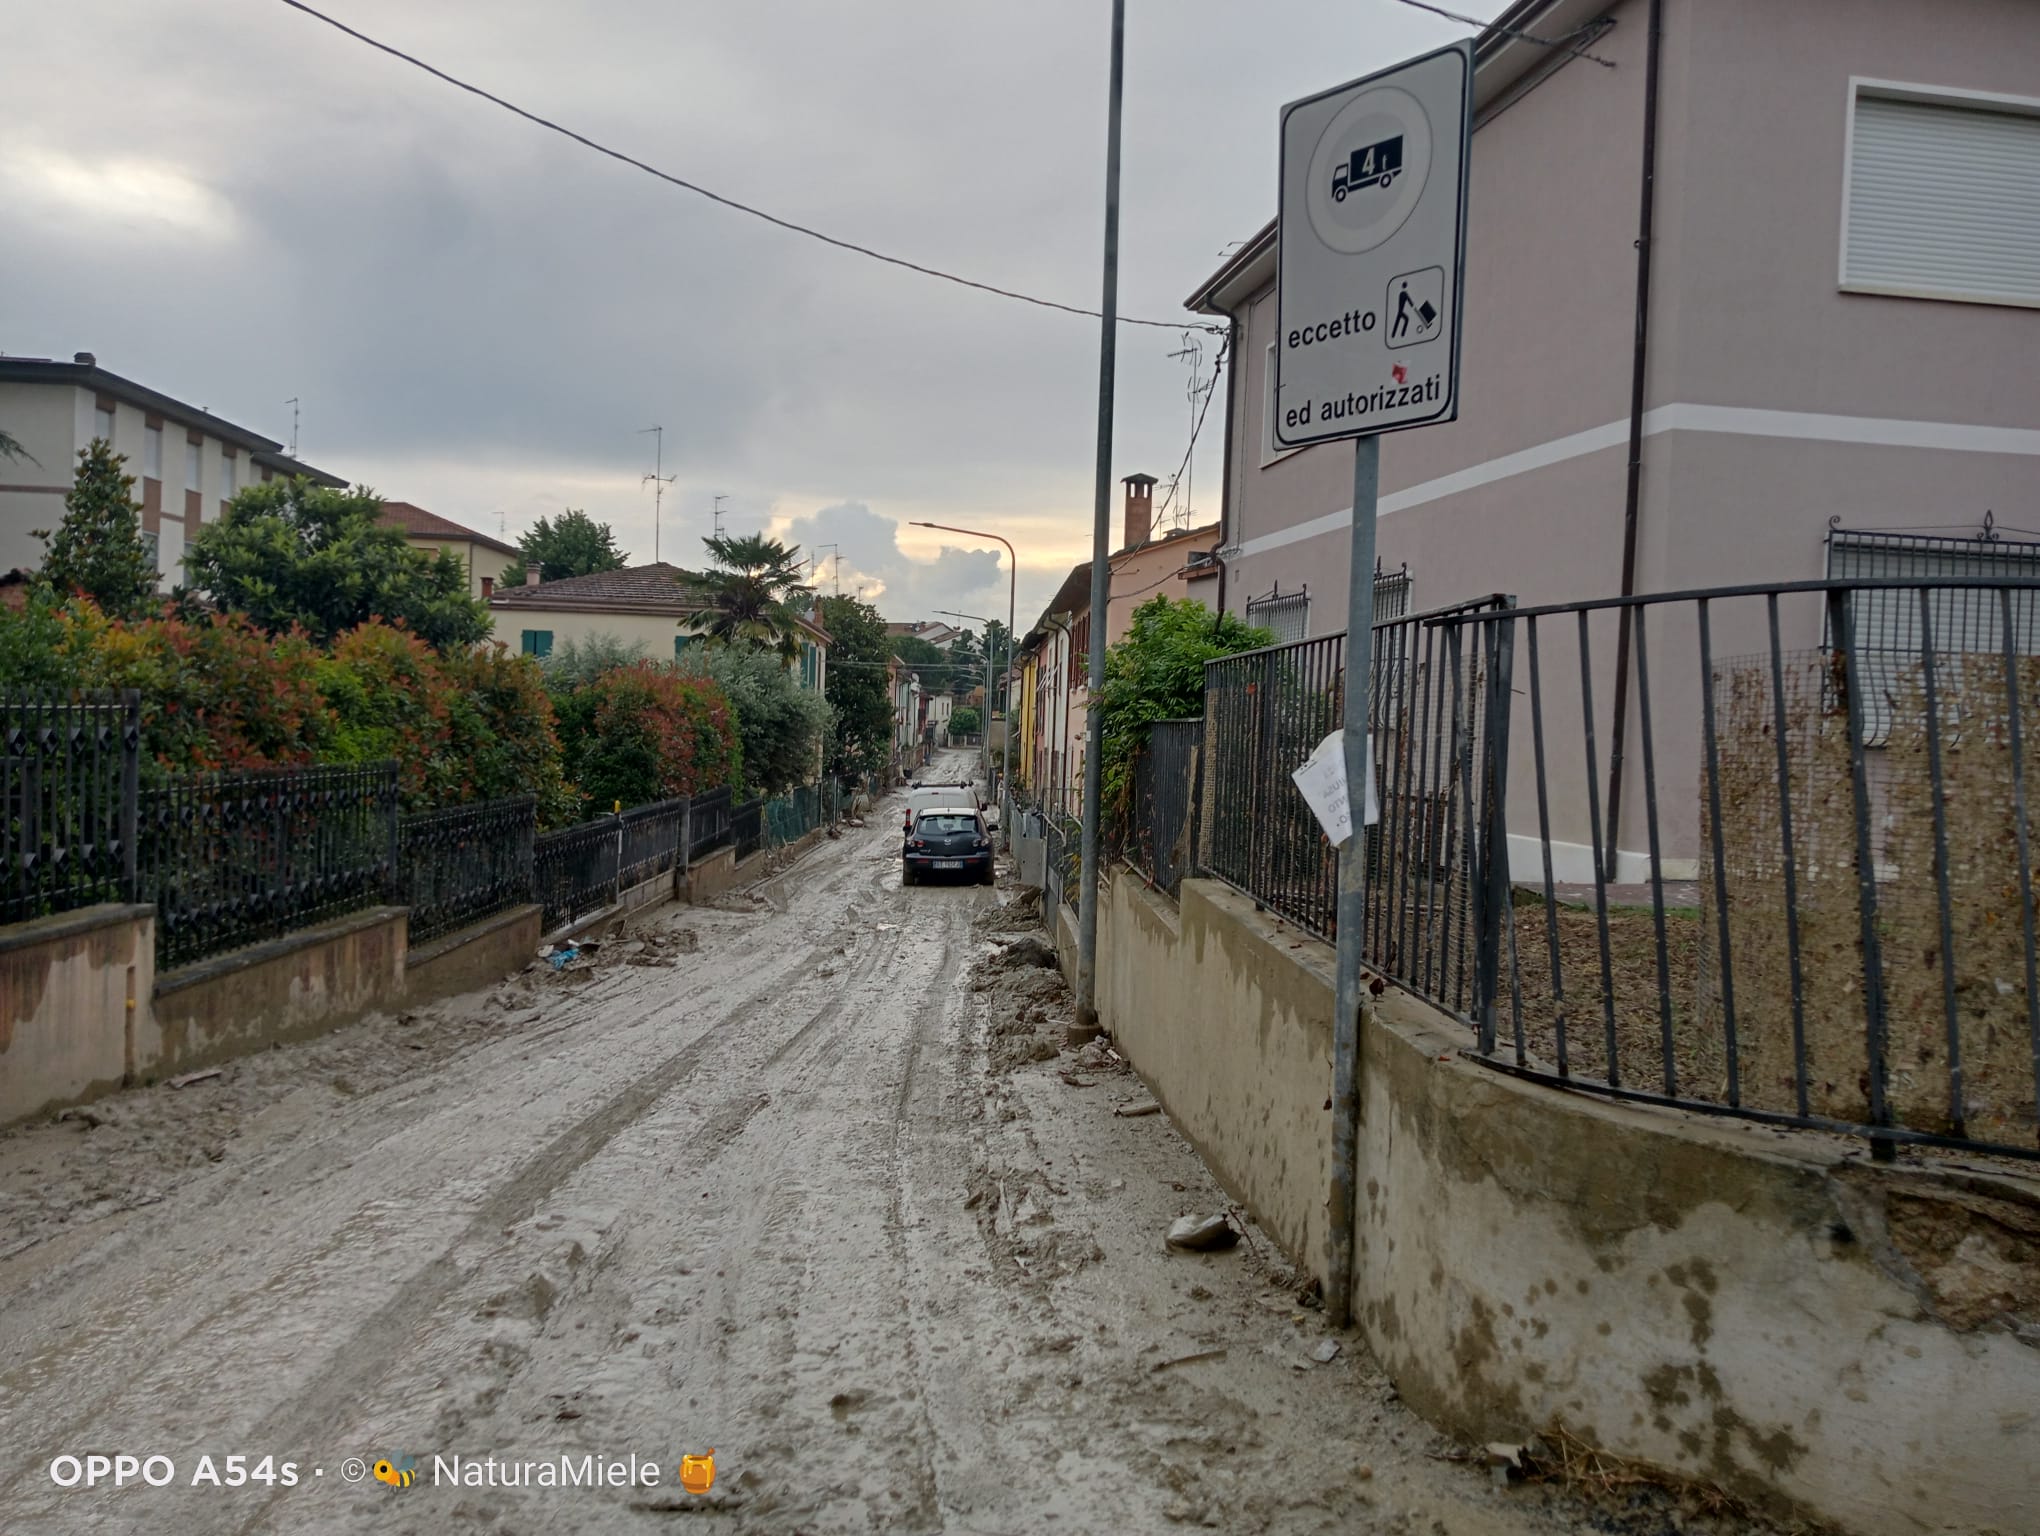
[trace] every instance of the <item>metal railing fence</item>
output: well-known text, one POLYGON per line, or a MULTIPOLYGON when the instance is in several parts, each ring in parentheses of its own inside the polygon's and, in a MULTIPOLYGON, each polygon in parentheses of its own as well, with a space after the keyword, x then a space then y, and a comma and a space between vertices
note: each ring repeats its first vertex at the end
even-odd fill
POLYGON ((141 708, 137 691, 74 694, 34 691, 0 692, 0 923, 11 923, 99 902, 136 899, 138 847, 136 833, 141 708))
POLYGON ((740 861, 759 851, 764 845, 764 797, 755 797, 731 808, 731 836, 734 843, 736 860, 740 861))
POLYGON ((157 906, 157 962, 165 970, 394 899, 399 865, 399 795, 396 763, 304 767, 181 777, 140 791, 138 799, 138 895, 157 906))
POLYGON ((1487 1064, 1560 1086, 1866 1137, 1879 1157, 1910 1141, 2040 1156, 2040 999, 2036 963, 2030 744, 2040 724, 2040 648, 2028 622, 2040 581, 1878 577, 1714 589, 1456 616, 1433 627, 1461 664, 1480 658, 1475 711, 1485 725, 1456 815, 1476 895, 1470 1018, 1487 1064), (1604 710, 1624 616, 1631 635, 1634 717, 1621 744, 1604 710), (1605 825, 1604 790, 1615 750, 1628 786, 1620 827, 1605 825))
POLYGON ((606 815, 594 820, 539 835, 534 841, 532 898, 543 906, 543 930, 548 933, 616 903, 620 893, 619 880, 623 842, 620 816, 606 815))
POLYGON ((669 877, 683 865, 682 847, 688 839, 687 826, 691 809, 690 798, 682 796, 638 806, 621 812, 617 881, 620 892, 659 877, 669 877))
MULTIPOLYGON (((1370 691, 1370 742, 1380 819, 1364 833, 1368 865, 1366 954, 1372 966, 1421 995, 1462 1012, 1470 1003, 1475 889, 1461 827, 1485 728, 1474 708, 1485 663, 1460 647, 1446 621, 1507 606, 1508 598, 1494 597, 1386 620, 1374 627, 1370 691)), ((1206 663, 1206 709, 1196 869, 1236 888, 1307 933, 1335 943, 1338 857, 1290 776, 1343 721, 1344 633, 1236 654, 1206 663)))
POLYGON ((1173 894, 1189 866, 1193 835, 1195 772, 1205 723, 1200 719, 1158 721, 1150 727, 1149 741, 1135 756, 1131 769, 1130 803, 1115 840, 1120 853, 1154 885, 1173 894))
POLYGON ((720 848, 731 840, 731 813, 734 791, 726 785, 695 795, 691 800, 688 863, 692 864, 708 853, 720 848))
POLYGON ((432 940, 531 899, 537 800, 527 795, 403 816, 400 832, 400 887, 397 899, 409 906, 408 935, 412 947, 432 940))

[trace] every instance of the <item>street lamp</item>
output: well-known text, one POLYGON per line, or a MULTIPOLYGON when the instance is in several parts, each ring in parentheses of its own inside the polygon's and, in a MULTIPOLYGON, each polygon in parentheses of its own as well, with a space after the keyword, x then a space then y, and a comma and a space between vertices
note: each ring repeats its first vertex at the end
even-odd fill
MULTIPOLYGON (((1009 612, 1006 635, 1007 643, 1006 673, 1007 685, 1006 707, 1002 735, 1002 767, 1000 787, 1003 792, 1010 778, 1011 745, 1013 732, 1011 690, 1015 639, 1015 607, 1017 591, 1017 557, 1010 542, 998 534, 926 522, 914 521, 909 525, 951 532, 969 537, 993 539, 1005 546, 1008 555, 1009 573, 1009 612)), ((988 723, 991 695, 988 684, 986 704, 988 723)), ((1010 847, 1010 833, 1005 833, 1007 840, 1010 847)), ((987 734, 987 772, 988 768, 988 738, 987 734)))
MULTIPOLYGON (((989 725, 993 672, 991 647, 986 645, 986 685, 983 715, 981 722, 981 769, 989 787, 990 774, 989 725)), ((996 621, 982 616, 949 610, 935 610, 940 615, 969 619, 981 624, 988 624, 996 621)))

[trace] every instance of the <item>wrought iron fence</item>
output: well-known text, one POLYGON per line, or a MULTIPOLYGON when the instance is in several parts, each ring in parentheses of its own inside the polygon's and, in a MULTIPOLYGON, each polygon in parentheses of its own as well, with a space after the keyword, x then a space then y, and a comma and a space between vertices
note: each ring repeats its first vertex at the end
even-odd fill
POLYGON ((618 902, 622 839, 621 817, 609 815, 578 825, 539 835, 533 845, 533 898, 543 906, 543 929, 549 932, 618 902))
POLYGON ((529 795, 403 816, 400 837, 402 881, 399 897, 410 909, 408 932, 411 945, 427 942, 531 899, 536 815, 536 799, 529 795))
POLYGON ((1117 832, 1119 850, 1152 884, 1173 893, 1190 864, 1196 762, 1205 723, 1200 719, 1160 721, 1151 726, 1148 743, 1133 758, 1128 812, 1117 832))
POLYGON ((735 846, 735 858, 740 861, 759 851, 764 845, 764 797, 756 797, 731 808, 731 836, 735 846))
MULTIPOLYGON (((1482 725, 1470 707, 1480 683, 1481 662, 1454 650, 1439 627, 1444 620, 1505 605, 1507 598, 1492 598, 1387 620, 1374 626, 1370 690, 1370 747, 1380 819, 1364 833, 1369 863, 1366 954, 1375 967, 1425 996, 1464 1011, 1470 998, 1471 899, 1467 849, 1458 833, 1482 725)), ((1344 633, 1222 657, 1206 665, 1205 774, 1196 865, 1308 933, 1335 941, 1338 858, 1290 776, 1343 721, 1344 633)))
POLYGON ((1487 1064, 1546 1082, 1629 1098, 1867 1136, 1880 1157, 1911 1141, 2040 1156, 2040 1021, 2028 746, 2040 724, 2040 645, 2027 622, 2040 582, 1878 577, 1718 589, 1460 616, 1440 623, 1447 650, 1483 662, 1477 710, 1487 727, 1460 811, 1477 894, 1471 1019, 1487 1064), (1635 712, 1621 743, 1608 714, 1621 627, 1630 629, 1635 712), (1617 816, 1603 786, 1628 782, 1617 816))
POLYGON ((690 812, 688 864, 692 864, 708 853, 720 848, 731 841, 733 790, 726 785, 692 797, 690 812))
POLYGON ((130 690, 120 693, 64 694, 25 692, 0 694, 0 862, 0 922, 10 923, 99 902, 134 899, 137 886, 136 815, 140 733, 139 694, 130 690))
POLYGON ((619 816, 621 842, 617 880, 621 891, 663 876, 670 877, 681 864, 681 848, 686 840, 690 806, 689 797, 677 797, 628 809, 619 816))
POLYGON ((157 907, 157 961, 162 969, 177 966, 393 899, 397 883, 399 830, 397 764, 317 766, 178 778, 140 791, 138 807, 138 890, 157 907))

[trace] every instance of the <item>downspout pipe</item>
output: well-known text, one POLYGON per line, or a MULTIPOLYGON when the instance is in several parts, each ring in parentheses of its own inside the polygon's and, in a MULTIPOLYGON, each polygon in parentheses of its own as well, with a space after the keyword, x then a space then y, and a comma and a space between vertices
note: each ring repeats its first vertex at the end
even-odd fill
MULTIPOLYGON (((1237 315, 1230 311, 1222 311, 1226 316, 1229 329, 1227 349, 1234 362, 1234 374, 1227 379, 1228 398, 1225 410, 1221 500, 1217 550, 1226 550, 1232 532, 1234 513, 1234 433, 1236 406, 1236 384, 1242 383, 1245 376, 1242 355, 1242 325, 1237 315)), ((1218 557, 1217 595, 1217 615, 1224 616, 1227 582, 1227 560, 1222 556, 1218 557)))
MULTIPOLYGON (((1649 308, 1653 253, 1654 191, 1663 0, 1649 0, 1645 79, 1640 206, 1636 242, 1637 266, 1629 437, 1620 593, 1625 598, 1635 595, 1649 327, 1649 308)), ((1628 697, 1631 626, 1637 619, 1635 609, 1623 606, 1619 619, 1602 879, 1612 883, 1616 878, 1628 697)))

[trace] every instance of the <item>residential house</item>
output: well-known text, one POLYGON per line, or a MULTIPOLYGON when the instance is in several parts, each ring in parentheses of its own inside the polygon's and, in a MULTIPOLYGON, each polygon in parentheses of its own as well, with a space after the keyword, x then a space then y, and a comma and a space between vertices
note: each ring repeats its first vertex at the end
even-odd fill
POLYGON ((946 650, 963 632, 959 627, 938 620, 934 621, 888 621, 885 626, 887 639, 916 638, 946 650))
POLYGON ((514 546, 405 501, 385 501, 381 521, 404 532, 408 544, 429 554, 445 553, 459 559, 467 573, 469 595, 486 603, 502 583, 503 571, 521 561, 520 551, 514 546))
MULTIPOLYGON (((1989 0, 1906 6, 1877 0, 1664 0, 1655 42, 1650 0, 1517 0, 1477 40, 1459 421, 1381 439, 1379 552, 1415 610, 1505 592, 1526 604, 1842 574, 1921 573, 1918 531, 1942 532, 1932 557, 1957 574, 2034 570, 2040 546, 1983 536, 1989 518, 2040 529, 2040 23, 2032 7, 1989 0)), ((1353 448, 1341 443, 1282 453, 1271 439, 1277 324, 1275 232, 1271 223, 1198 287, 1188 307, 1231 324, 1223 509, 1223 608, 1295 639, 1345 627, 1353 448)), ((1652 640, 1652 672, 1689 681, 1659 698, 1658 773, 1668 782, 1696 782, 1699 657, 1652 640)), ((1618 844, 1623 879, 1644 868, 1645 802, 1631 720, 1618 844)), ((1562 879, 1590 873, 1586 826, 1578 815, 1551 836, 1562 879)), ((1583 806, 1581 762, 1554 758, 1553 805, 1583 806)), ((1535 825, 1527 764, 1516 765, 1510 823, 1535 825)), ((1681 815, 1671 854, 1690 869, 1698 817, 1681 815)), ((1594 699, 1613 695, 1613 644, 1599 647, 1594 699)), ((1326 61, 1326 85, 1383 61, 1326 61)), ((1785 645, 1818 646, 1820 634, 1801 628, 1785 645)))
MULTIPOLYGON (((639 648, 648 659, 673 659, 701 640, 700 627, 712 604, 693 574, 669 563, 654 563, 542 583, 532 571, 525 586, 496 590, 488 603, 497 638, 526 654, 544 658, 569 642, 584 644, 601 637, 639 648)), ((797 655, 787 665, 797 668, 801 686, 816 693, 825 693, 829 637, 816 609, 796 618, 797 655)))
MULTIPOLYGON (((1037 798, 1075 815, 1080 802, 1085 746, 1091 624, 1091 563, 1076 564, 1015 651, 1023 674, 1025 737, 1020 761, 1037 798)), ((1218 525, 1156 533, 1153 523, 1153 476, 1137 474, 1124 477, 1123 544, 1108 558, 1111 573, 1106 641, 1108 647, 1125 637, 1137 607, 1158 597, 1190 598, 1215 606, 1219 573, 1216 557, 1218 525)))
POLYGON ((0 459, 0 571, 39 567, 45 551, 34 530, 55 528, 74 480, 78 454, 97 438, 109 441, 135 479, 145 540, 152 546, 165 588, 181 584, 184 547, 204 523, 215 520, 240 489, 275 478, 301 476, 337 489, 347 482, 287 456, 281 443, 100 367, 92 353, 80 352, 70 361, 0 356, 0 426, 25 450, 19 460, 0 459))

